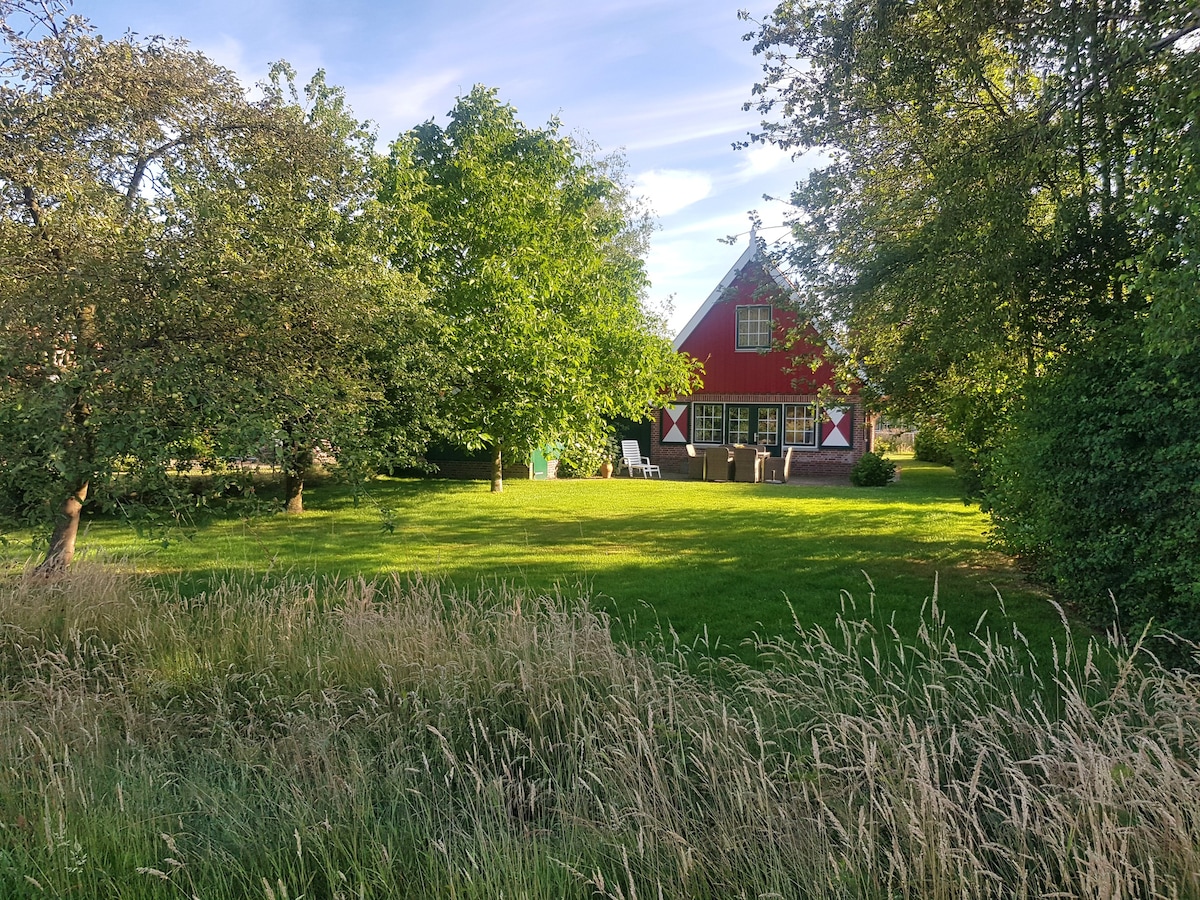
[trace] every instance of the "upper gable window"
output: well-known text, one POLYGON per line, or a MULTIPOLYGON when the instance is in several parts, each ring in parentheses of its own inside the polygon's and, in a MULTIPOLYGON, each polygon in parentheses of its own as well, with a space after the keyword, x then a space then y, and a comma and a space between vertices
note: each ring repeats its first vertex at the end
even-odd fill
POLYGON ((772 307, 768 305, 737 306, 736 315, 736 349, 768 349, 771 344, 772 320, 772 307))

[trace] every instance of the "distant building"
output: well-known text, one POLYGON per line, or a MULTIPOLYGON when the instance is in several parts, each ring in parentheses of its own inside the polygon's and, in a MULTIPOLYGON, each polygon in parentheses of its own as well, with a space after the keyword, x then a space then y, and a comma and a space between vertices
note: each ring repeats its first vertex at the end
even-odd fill
POLYGON ((855 462, 871 447, 872 434, 856 389, 834 394, 832 400, 821 404, 817 394, 824 386, 834 390, 832 366, 823 361, 827 345, 811 326, 788 350, 780 349, 782 340, 798 326, 793 304, 798 298, 794 287, 760 251, 752 236, 750 245, 675 339, 675 349, 704 363, 703 389, 666 405, 652 423, 650 457, 666 471, 688 471, 687 443, 702 448, 725 444, 758 444, 777 457, 793 447, 791 475, 847 475, 855 462), (806 360, 819 361, 815 370, 806 360))

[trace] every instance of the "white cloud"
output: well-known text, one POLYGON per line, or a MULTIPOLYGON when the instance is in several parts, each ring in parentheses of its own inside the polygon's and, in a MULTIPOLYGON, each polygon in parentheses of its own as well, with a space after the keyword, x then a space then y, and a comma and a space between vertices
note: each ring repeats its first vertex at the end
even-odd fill
POLYGON ((640 98, 610 95, 580 110, 590 131, 602 135, 614 135, 617 143, 628 151, 656 150, 717 137, 727 137, 729 141, 743 137, 750 123, 740 111, 739 102, 742 90, 712 91, 700 94, 662 94, 649 98, 640 98))
POLYGON ((244 79, 245 73, 253 72, 253 67, 247 60, 244 45, 234 37, 223 33, 216 42, 199 49, 215 62, 237 73, 244 79))
POLYGON ((792 165, 792 152, 788 150, 783 150, 774 145, 757 143, 745 149, 741 150, 739 154, 741 163, 738 174, 745 179, 749 179, 768 174, 785 167, 792 165))
POLYGON ((643 172, 635 180, 635 189, 646 198, 651 208, 660 216, 670 215, 706 198, 712 192, 712 179, 708 174, 695 171, 662 169, 643 172))
POLYGON ((432 117, 437 118, 448 112, 453 97, 468 89, 470 85, 463 85, 462 73, 456 70, 447 70, 416 78, 404 73, 380 82, 355 84, 347 87, 356 116, 360 118, 369 118, 380 126, 380 140, 386 144, 403 132, 432 117))

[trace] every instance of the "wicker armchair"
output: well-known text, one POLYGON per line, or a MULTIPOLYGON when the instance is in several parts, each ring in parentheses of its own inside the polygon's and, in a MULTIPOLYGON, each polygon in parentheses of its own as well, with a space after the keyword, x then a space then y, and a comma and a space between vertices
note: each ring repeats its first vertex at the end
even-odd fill
POLYGON ((704 450, 705 468, 705 479, 709 481, 730 481, 730 464, 731 456, 728 448, 721 446, 704 450))
POLYGON ((790 476, 790 467, 793 453, 795 448, 789 446, 782 457, 776 458, 769 458, 764 461, 764 481, 772 483, 781 483, 786 484, 790 476))
POLYGON ((735 447, 733 451, 734 463, 734 481, 753 483, 762 480, 761 467, 761 459, 757 447, 735 447))

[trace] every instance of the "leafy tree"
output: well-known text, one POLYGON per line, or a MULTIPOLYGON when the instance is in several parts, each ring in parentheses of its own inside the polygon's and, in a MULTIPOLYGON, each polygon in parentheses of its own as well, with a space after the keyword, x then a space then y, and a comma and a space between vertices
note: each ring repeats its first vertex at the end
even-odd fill
POLYGON ((751 105, 768 117, 756 138, 791 148, 823 146, 833 160, 796 188, 796 246, 789 259, 814 294, 814 312, 872 374, 873 385, 906 415, 938 415, 962 436, 975 414, 998 423, 1008 402, 1047 359, 1086 343, 1097 324, 1143 301, 1125 288, 1155 226, 1135 211, 1136 198, 1155 191, 1153 175, 1141 163, 1149 147, 1165 148, 1162 108, 1187 109, 1197 54, 1180 50, 1180 40, 1200 23, 1191 3, 1139 4, 1093 0, 1068 5, 988 0, 956 0, 950 3, 783 2, 752 36, 765 68, 751 105))
POLYGON ((293 433, 292 449, 332 435, 347 443, 380 423, 364 406, 395 386, 385 378, 367 385, 355 376, 394 375, 403 367, 389 351, 404 347, 419 313, 416 287, 387 268, 384 249, 367 239, 373 188, 363 181, 362 146, 335 94, 316 81, 307 113, 282 94, 278 77, 261 103, 249 104, 232 74, 176 41, 103 40, 59 3, 31 4, 0 0, 5 56, 0 65, 0 270, 0 482, 4 504, 35 518, 47 513, 53 528, 43 570, 52 571, 70 563, 82 507, 92 491, 122 478, 163 482, 168 465, 203 431, 234 452, 293 433))
POLYGON ((595 161, 559 133, 557 121, 537 130, 522 125, 512 107, 498 102, 495 91, 478 86, 457 102, 444 129, 431 120, 402 136, 392 147, 392 171, 385 197, 407 223, 410 209, 418 209, 418 227, 399 241, 396 265, 417 275, 430 292, 431 302, 446 317, 462 376, 445 404, 457 441, 467 448, 489 447, 493 452, 492 490, 501 490, 504 452, 525 454, 535 447, 560 444, 568 460, 574 450, 603 443, 612 417, 644 418, 661 395, 687 391, 691 376, 689 364, 676 355, 640 301, 647 282, 642 261, 649 222, 630 200, 614 161, 595 161))
POLYGON ((203 211, 195 223, 213 254, 204 275, 205 288, 240 330, 238 342, 216 350, 208 365, 225 374, 214 394, 224 408, 251 414, 219 418, 219 443, 244 453, 275 444, 283 471, 286 511, 301 512, 304 480, 319 447, 335 455, 342 467, 367 474, 386 464, 407 464, 417 460, 437 420, 438 381, 448 369, 436 315, 424 304, 424 292, 413 276, 396 270, 388 262, 393 214, 379 203, 374 135, 351 117, 341 90, 326 85, 321 72, 305 87, 303 101, 287 66, 277 65, 264 89, 264 105, 271 113, 268 126, 248 135, 231 161, 237 180, 205 178, 187 186, 189 209, 203 211))
MULTIPOLYGON (((796 187, 792 265, 813 296, 812 314, 848 349, 848 361, 869 371, 871 386, 902 415, 946 430, 956 448, 956 463, 984 488, 991 483, 993 510, 1017 547, 1048 553, 1044 571, 1066 572, 1068 545, 1050 531, 1016 540, 1015 519, 1049 525, 1051 500, 1031 488, 1042 476, 1064 491, 1059 509, 1088 509, 1085 480, 1061 481, 1043 441, 1069 439, 1052 421, 1070 421, 1084 429, 1090 389, 1047 403, 1047 384, 1079 386, 1104 365, 1117 371, 1107 384, 1142 396, 1171 395, 1179 372, 1163 361, 1194 354, 1200 295, 1196 293, 1198 108, 1200 12, 1190 0, 1146 4, 1125 0, 1084 0, 1068 4, 1003 0, 897 1, 787 0, 749 36, 764 61, 764 75, 750 104, 765 116, 763 130, 752 137, 792 148, 822 146, 832 161, 796 187), (1119 350, 1118 333, 1134 350, 1119 350)), ((1118 443, 1092 460, 1098 471, 1151 478, 1132 447, 1118 443)), ((1090 425, 1123 433, 1137 417, 1117 403, 1114 420, 1090 425)), ((1159 474, 1186 482, 1189 469, 1181 465, 1159 474)), ((1135 592, 1136 578, 1122 578, 1109 586, 1135 592)), ((1185 440, 1159 460, 1185 458, 1185 440)), ((1195 416, 1194 406, 1181 400, 1173 414, 1195 416)), ((1152 484, 1138 480, 1136 490, 1152 496, 1152 484)), ((1092 588, 1109 578, 1097 568, 1092 588)), ((1200 429, 1193 417, 1183 433, 1200 429)))

